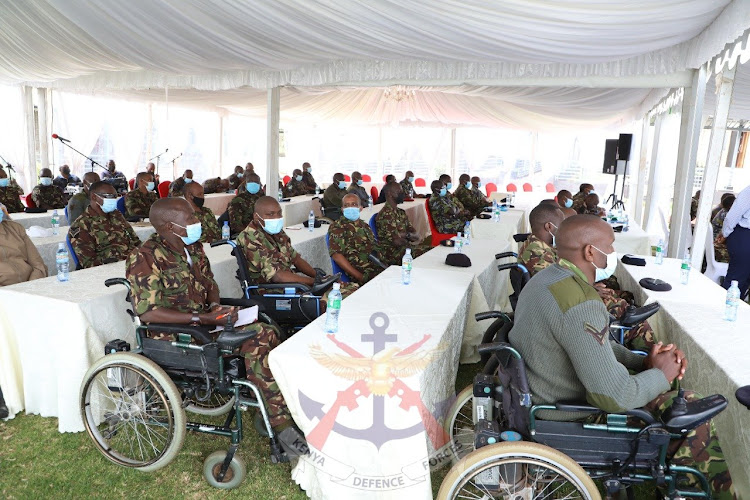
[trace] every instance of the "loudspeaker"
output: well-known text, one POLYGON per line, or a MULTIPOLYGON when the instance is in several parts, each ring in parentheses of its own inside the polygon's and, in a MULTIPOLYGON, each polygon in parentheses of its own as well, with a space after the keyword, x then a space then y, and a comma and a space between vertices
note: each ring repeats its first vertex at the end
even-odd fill
POLYGON ((631 134, 620 134, 617 143, 617 160, 629 161, 631 150, 633 135, 631 134))
POLYGON ((603 173, 612 175, 616 174, 617 168, 617 153, 618 139, 607 139, 605 143, 605 149, 603 167, 603 173))

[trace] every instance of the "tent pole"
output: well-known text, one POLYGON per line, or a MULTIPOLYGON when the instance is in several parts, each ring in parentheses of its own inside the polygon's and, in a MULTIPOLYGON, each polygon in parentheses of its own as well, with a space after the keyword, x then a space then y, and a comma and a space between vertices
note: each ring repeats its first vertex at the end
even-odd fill
POLYGON ((223 149, 224 143, 223 139, 224 135, 224 116, 219 113, 219 124, 218 131, 219 139, 218 162, 219 172, 219 176, 222 176, 223 164, 223 155, 224 151, 223 149))
POLYGON ((450 173, 451 177, 454 181, 454 185, 458 185, 457 175, 456 168, 456 128, 452 128, 450 136, 450 173))
POLYGON ((280 87, 275 87, 268 90, 267 105, 267 163, 265 183, 266 185, 266 195, 276 197, 278 193, 279 173, 279 132, 280 110, 280 87))
POLYGON ((25 116, 26 120, 27 154, 26 170, 25 174, 26 180, 25 192, 29 194, 37 183, 36 143, 35 138, 36 133, 34 115, 33 92, 33 88, 29 86, 24 86, 23 91, 25 116))
POLYGON ((640 140, 640 146, 639 163, 637 177, 637 183, 635 195, 631 204, 634 208, 634 218, 643 228, 643 211, 644 189, 646 180, 648 144, 649 140, 650 120, 647 113, 642 119, 642 128, 640 140))
POLYGON ((656 217, 657 203, 658 199, 653 195, 656 178, 656 174, 658 167, 658 153, 664 113, 660 113, 655 116, 654 133, 654 138, 650 163, 648 181, 648 194, 643 221, 643 228, 648 232, 651 225, 651 218, 656 217))
MULTIPOLYGON (((41 166, 42 169, 50 167, 49 162, 49 136, 47 132, 48 127, 47 120, 47 88, 37 88, 38 116, 38 128, 39 146, 41 166)), ((53 178, 56 172, 52 172, 53 178)))
POLYGON ((690 232, 690 203, 695 175, 696 158, 702 123, 702 119, 706 86, 706 64, 693 71, 692 85, 685 89, 683 100, 678 154, 673 197, 673 206, 670 224, 670 232, 668 250, 668 257, 681 258, 687 249, 690 232))
POLYGON ((691 258, 691 264, 694 269, 700 269, 703 261, 707 231, 711 231, 710 222, 710 216, 713 200, 713 195, 716 189, 726 131, 727 122, 733 91, 736 70, 736 66, 732 69, 727 68, 721 73, 716 76, 718 92, 711 133, 707 158, 701 190, 701 194, 694 232, 693 250, 691 258))

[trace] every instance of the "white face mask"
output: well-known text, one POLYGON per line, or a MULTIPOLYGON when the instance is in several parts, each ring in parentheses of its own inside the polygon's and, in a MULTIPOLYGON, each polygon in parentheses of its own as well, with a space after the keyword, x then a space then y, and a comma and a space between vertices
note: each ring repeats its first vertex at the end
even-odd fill
MULTIPOLYGON (((556 248, 556 238, 555 233, 550 232, 552 231, 547 231, 551 234, 552 238, 552 247, 555 248, 556 248)), ((558 228, 558 227, 552 223, 550 221, 550 225, 554 227, 557 232, 558 228)))
POLYGON ((617 265, 617 254, 614 250, 612 253, 608 254, 605 253, 596 247, 597 246, 591 245, 595 249, 606 256, 606 267, 603 269, 599 268, 592 262, 596 270, 595 277, 595 281, 598 282, 607 279, 613 275, 616 269, 617 265))

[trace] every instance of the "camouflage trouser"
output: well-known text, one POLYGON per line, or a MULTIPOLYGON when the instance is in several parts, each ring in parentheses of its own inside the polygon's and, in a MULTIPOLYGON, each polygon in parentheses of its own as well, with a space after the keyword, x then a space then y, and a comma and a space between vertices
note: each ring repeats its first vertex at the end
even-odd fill
MULTIPOLYGON (((340 285, 340 291, 342 294, 342 299, 347 297, 359 288, 358 284, 353 282, 345 283, 341 282, 340 285)), ((328 295, 332 289, 332 287, 329 291, 324 294, 323 299, 327 301, 328 295)))
MULTIPOLYGON (((635 350, 640 350, 648 352, 655 343, 655 338, 653 330, 646 319, 635 327, 625 332, 624 345, 630 349, 635 350)), ((616 318, 621 318, 629 304, 629 302, 621 296, 630 292, 618 291, 608 288, 596 288, 609 313, 616 318)))
POLYGON ((718 262, 729 263, 729 253, 725 243, 718 245, 714 244, 715 257, 715 261, 718 262))
POLYGON ((292 422, 291 416, 268 364, 268 357, 271 350, 279 345, 278 333, 275 328, 267 324, 259 322, 243 327, 242 331, 253 330, 257 332, 256 336, 246 341, 240 348, 240 353, 244 356, 247 375, 247 379, 258 387, 264 397, 271 425, 275 428, 283 427, 292 422))
MULTIPOLYGON (((709 421, 690 431, 685 437, 671 442, 668 450, 668 454, 671 464, 696 467, 706 478, 712 490, 713 499, 731 499, 736 498, 732 485, 732 481, 719 442, 713 421, 709 421)), ((670 406, 678 391, 671 391, 662 394, 644 407, 656 416, 660 416, 670 406)), ((691 391, 685 391, 685 397, 689 402, 703 397, 691 391)), ((690 486, 699 487, 697 481, 690 477, 690 486)))

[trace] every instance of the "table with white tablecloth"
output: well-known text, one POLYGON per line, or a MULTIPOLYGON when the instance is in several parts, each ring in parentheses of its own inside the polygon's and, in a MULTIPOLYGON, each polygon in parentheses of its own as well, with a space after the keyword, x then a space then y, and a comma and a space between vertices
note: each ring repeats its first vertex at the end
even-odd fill
POLYGON ((311 498, 432 498, 429 468, 425 467, 429 454, 441 445, 442 433, 438 428, 433 443, 425 431, 430 421, 427 414, 444 412, 453 394, 460 346, 474 280, 470 274, 429 269, 415 269, 411 285, 401 285, 399 268, 393 265, 343 301, 337 334, 326 334, 323 329, 325 317, 319 318, 271 352, 269 359, 271 369, 294 419, 307 438, 312 453, 301 457, 291 475, 311 498), (357 403, 337 412, 332 431, 326 435, 321 420, 343 396, 350 393, 357 403), (372 372, 347 378, 345 367, 365 366, 374 359, 381 361, 372 372), (372 317, 377 311, 387 315, 388 323, 372 317), (420 415, 421 404, 427 412, 420 415))
MULTIPOLYGON (((10 219, 24 226, 27 229, 33 226, 39 226, 45 228, 52 228, 51 220, 53 212, 54 211, 50 210, 43 213, 28 213, 22 212, 10 214, 10 219)), ((58 212, 60 226, 67 226, 69 225, 64 213, 64 209, 59 209, 58 212)), ((65 229, 61 231, 67 231, 65 229)))
POLYGON ((212 193, 204 195, 205 200, 203 205, 211 210, 217 216, 221 216, 227 209, 228 205, 236 195, 233 191, 232 193, 212 193))
MULTIPOLYGON (((284 220, 284 226, 290 226, 302 223, 308 219, 310 211, 313 210, 312 199, 316 197, 315 195, 300 195, 289 199, 289 201, 281 202, 281 206, 284 220)), ((318 197, 322 199, 322 195, 318 197)))
MULTIPOLYGON (((645 256, 651 255, 651 249, 650 236, 638 224, 631 220, 628 225, 628 231, 623 230, 614 233, 615 241, 613 245, 617 253, 624 254, 631 254, 645 256)), ((615 223, 614 226, 621 226, 621 223, 615 223)))

